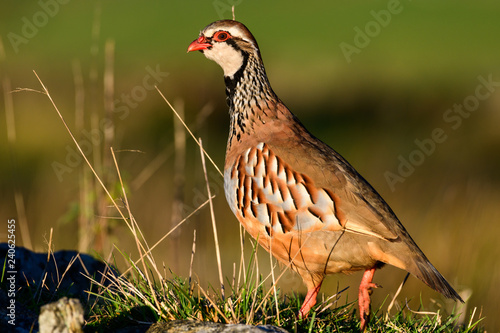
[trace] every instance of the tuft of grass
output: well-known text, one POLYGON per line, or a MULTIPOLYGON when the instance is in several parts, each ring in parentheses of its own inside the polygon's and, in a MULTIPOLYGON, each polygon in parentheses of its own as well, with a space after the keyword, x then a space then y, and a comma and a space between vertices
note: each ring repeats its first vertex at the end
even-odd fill
POLYGON ((348 331, 354 329, 359 323, 352 310, 355 303, 337 304, 342 291, 320 303, 310 318, 298 319, 297 314, 304 297, 303 295, 282 295, 280 289, 273 284, 269 287, 270 274, 266 277, 258 275, 257 244, 255 243, 246 269, 247 273, 239 284, 236 276, 226 279, 226 295, 222 295, 221 289, 213 286, 203 287, 197 282, 189 282, 189 279, 175 276, 171 271, 168 278, 164 276, 148 281, 148 276, 153 276, 154 269, 149 268, 151 274, 146 274, 128 257, 128 263, 133 269, 125 276, 107 275, 109 286, 107 287, 94 280, 93 282, 101 287, 103 291, 95 294, 100 300, 100 305, 96 306, 95 313, 87 325, 90 329, 107 330, 111 324, 118 322, 125 313, 137 323, 146 321, 155 322, 161 320, 192 320, 225 323, 243 323, 251 325, 273 325, 282 327, 292 332, 316 332, 334 326, 348 331), (152 284, 156 287, 152 291, 148 286, 152 284), (149 309, 149 311, 137 311, 137 309, 149 309))
MULTIPOLYGON (((97 307, 94 318, 86 326, 93 330, 104 331, 110 329, 110 324, 119 322, 126 312, 128 322, 140 323, 146 321, 193 320, 226 323, 245 323, 251 325, 273 325, 281 327, 291 332, 352 332, 359 331, 359 320, 356 313, 356 301, 339 304, 338 300, 340 295, 344 290, 325 300, 317 306, 309 317, 302 319, 296 317, 305 295, 283 295, 278 287, 266 284, 267 278, 255 275, 258 270, 255 248, 247 268, 248 274, 239 286, 234 284, 235 279, 227 279, 228 286, 226 297, 223 297, 219 288, 210 286, 206 289, 197 283, 189 283, 188 279, 176 276, 160 281, 146 281, 146 275, 138 269, 132 272, 126 277, 111 277, 112 286, 96 296, 100 297, 102 303, 97 307), (150 283, 155 283, 154 295, 151 294, 150 283), (155 298, 159 301, 160 307, 154 305, 155 298)), ((368 327, 369 332, 485 332, 480 325, 482 318, 475 318, 474 310, 467 325, 457 325, 460 313, 456 312, 446 316, 440 313, 417 311, 403 308, 392 317, 384 316, 380 308, 373 314, 368 327)))

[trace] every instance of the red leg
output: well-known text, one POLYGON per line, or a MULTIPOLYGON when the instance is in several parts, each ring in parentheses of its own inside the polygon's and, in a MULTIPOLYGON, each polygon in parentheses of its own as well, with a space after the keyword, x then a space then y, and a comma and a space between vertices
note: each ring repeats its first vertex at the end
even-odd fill
POLYGON ((363 275, 360 285, 359 290, 359 299, 358 297, 359 310, 361 325, 361 332, 366 328, 367 321, 369 317, 370 311, 370 298, 371 288, 377 288, 378 286, 372 282, 375 271, 375 268, 371 268, 366 270, 363 275))
POLYGON ((321 287, 322 282, 319 283, 319 284, 314 287, 309 289, 305 298, 304 302, 301 307, 299 311, 299 318, 305 318, 312 307, 316 304, 317 298, 317 294, 318 294, 321 287))

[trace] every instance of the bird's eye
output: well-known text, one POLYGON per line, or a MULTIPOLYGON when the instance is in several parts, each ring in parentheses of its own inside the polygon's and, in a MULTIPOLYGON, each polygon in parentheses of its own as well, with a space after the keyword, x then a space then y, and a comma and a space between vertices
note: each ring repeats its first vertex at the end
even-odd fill
POLYGON ((221 42, 225 41, 230 38, 230 34, 224 31, 220 31, 216 33, 213 38, 214 38, 215 41, 221 42))

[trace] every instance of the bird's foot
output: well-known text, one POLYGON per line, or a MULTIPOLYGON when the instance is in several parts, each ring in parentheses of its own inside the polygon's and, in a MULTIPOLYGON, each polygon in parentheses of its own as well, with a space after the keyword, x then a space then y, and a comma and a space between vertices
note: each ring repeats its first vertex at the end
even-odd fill
POLYGON ((304 302, 301 307, 298 315, 299 319, 301 319, 306 318, 310 310, 316 303, 317 299, 317 295, 319 292, 322 283, 321 282, 313 288, 308 290, 304 302))
POLYGON ((372 282, 373 277, 375 272, 375 268, 372 268, 365 271, 362 278, 359 288, 359 294, 358 298, 359 312, 361 324, 361 331, 365 330, 369 318, 370 312, 370 295, 372 291, 372 288, 376 288, 380 287, 380 286, 372 282))

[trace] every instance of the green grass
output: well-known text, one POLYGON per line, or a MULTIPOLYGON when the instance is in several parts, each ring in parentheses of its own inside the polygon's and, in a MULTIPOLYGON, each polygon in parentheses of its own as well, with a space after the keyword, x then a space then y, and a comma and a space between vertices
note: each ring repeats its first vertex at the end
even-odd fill
MULTIPOLYGON (((273 325, 284 328, 291 332, 351 332, 359 330, 359 321, 356 311, 356 300, 339 304, 340 292, 326 300, 320 301, 308 318, 302 319, 296 318, 304 295, 282 294, 279 288, 274 288, 269 276, 258 275, 257 261, 253 250, 251 260, 247 263, 246 276, 234 276, 226 280, 226 297, 222 296, 220 288, 211 286, 204 288, 196 282, 189 282, 189 279, 175 276, 168 278, 164 276, 154 278, 155 269, 148 267, 148 274, 144 273, 130 260, 132 271, 124 277, 109 276, 112 287, 104 288, 102 292, 95 295, 100 299, 99 305, 95 306, 87 324, 87 329, 93 331, 108 331, 129 325, 133 322, 183 320, 208 321, 226 323, 243 323, 251 325, 273 325)), ((387 316, 381 307, 377 309, 372 309, 373 314, 369 323, 369 331, 374 332, 483 332, 480 318, 475 318, 476 314, 472 313, 469 322, 463 326, 458 324, 459 314, 455 312, 448 314, 426 312, 423 308, 412 311, 406 308, 400 309, 393 316, 387 316)))
MULTIPOLYGON (((85 332, 107 332, 139 324, 150 324, 160 321, 185 320, 208 321, 222 323, 242 323, 250 325, 272 325, 284 328, 290 332, 354 332, 359 330, 359 321, 356 311, 357 301, 339 303, 340 295, 347 291, 343 290, 326 299, 320 300, 309 316, 303 319, 297 318, 297 314, 305 295, 284 294, 270 281, 271 273, 266 278, 259 274, 258 261, 256 257, 256 243, 245 272, 226 280, 225 298, 219 288, 211 286, 204 288, 198 283, 186 278, 176 276, 164 267, 163 273, 158 275, 157 267, 152 264, 146 265, 146 271, 141 270, 132 259, 122 253, 132 269, 126 274, 122 275, 107 274, 107 286, 90 277, 94 283, 94 291, 90 291, 90 301, 84 302, 86 325, 85 332)), ((406 308, 399 309, 394 315, 389 316, 383 312, 382 306, 374 310, 367 329, 371 332, 485 332, 481 325, 482 319, 473 312, 467 324, 458 324, 459 313, 454 312, 449 314, 426 312, 423 308, 413 311, 406 308)), ((67 295, 62 290, 55 293, 43 291, 44 287, 27 286, 18 291, 17 299, 31 309, 38 309, 45 304, 67 295)))

